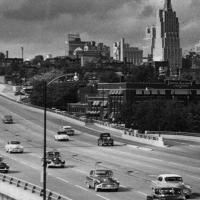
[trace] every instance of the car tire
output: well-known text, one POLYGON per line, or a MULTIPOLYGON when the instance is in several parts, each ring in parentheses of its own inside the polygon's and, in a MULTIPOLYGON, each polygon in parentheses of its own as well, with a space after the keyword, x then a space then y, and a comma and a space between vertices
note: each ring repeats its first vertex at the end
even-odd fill
POLYGON ((119 188, 118 188, 113 191, 118 192, 119 188))
POLYGON ((190 195, 186 195, 185 198, 188 199, 190 198, 190 195))
POLYGON ((91 187, 89 183, 87 182, 86 181, 86 185, 89 190, 91 187))
POLYGON ((97 184, 94 185, 95 192, 98 192, 99 191, 99 187, 98 189, 97 184))

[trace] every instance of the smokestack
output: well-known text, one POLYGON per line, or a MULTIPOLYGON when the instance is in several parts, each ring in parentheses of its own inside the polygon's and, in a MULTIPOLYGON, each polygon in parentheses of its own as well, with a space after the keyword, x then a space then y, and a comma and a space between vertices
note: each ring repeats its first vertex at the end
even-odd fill
POLYGON ((6 58, 8 58, 9 54, 8 49, 6 52, 6 58))
POLYGON ((23 56, 24 52, 24 48, 22 46, 21 48, 22 60, 24 56, 24 54, 23 56))

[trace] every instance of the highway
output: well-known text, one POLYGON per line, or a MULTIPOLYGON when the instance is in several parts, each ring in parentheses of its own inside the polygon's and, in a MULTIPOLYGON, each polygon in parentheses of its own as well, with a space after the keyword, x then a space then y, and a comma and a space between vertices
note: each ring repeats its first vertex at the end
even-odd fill
MULTIPOLYGON (((90 129, 69 123, 64 117, 54 113, 47 112, 47 150, 59 150, 66 161, 66 167, 63 169, 47 169, 48 173, 47 186, 50 189, 65 196, 70 200, 141 200, 146 199, 146 195, 150 193, 151 180, 155 180, 156 176, 163 173, 175 173, 183 176, 184 181, 193 187, 193 195, 191 199, 200 199, 200 146, 198 142, 188 143, 183 141, 176 146, 167 148, 162 148, 152 147, 153 151, 149 151, 135 148, 130 145, 126 145, 124 140, 119 140, 115 142, 115 146, 111 147, 101 147, 97 146, 97 136, 100 131, 90 129), (96 162, 101 162, 97 168, 108 168, 113 170, 115 178, 119 180, 121 185, 118 192, 96 192, 86 187, 84 181, 90 170, 94 168, 96 162), (60 142, 54 141, 54 136, 60 127, 68 124, 73 126, 76 131, 75 136, 72 136, 69 142, 60 142)), ((9 175, 23 179, 38 185, 43 185, 40 181, 42 166, 41 160, 43 153, 43 111, 10 101, 0 96, 0 116, 2 119, 5 114, 12 114, 15 124, 4 124, 0 120, 0 154, 10 166, 10 170, 9 175), (22 154, 9 154, 5 152, 4 145, 11 140, 20 140, 26 151, 22 154)))

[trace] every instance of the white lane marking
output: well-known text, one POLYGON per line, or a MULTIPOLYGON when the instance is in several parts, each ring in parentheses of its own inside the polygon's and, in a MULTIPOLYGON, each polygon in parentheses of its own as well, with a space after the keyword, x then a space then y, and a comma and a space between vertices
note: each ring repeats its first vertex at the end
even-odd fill
POLYGON ((139 191, 136 192, 144 196, 147 196, 147 194, 143 192, 139 191))
POLYGON ((68 183, 70 182, 62 178, 56 176, 55 178, 56 178, 66 183, 68 183))
POLYGON ((76 171, 85 175, 88 175, 88 173, 82 170, 78 169, 73 169, 73 171, 76 171))
POLYGON ((89 191, 87 189, 79 185, 74 185, 77 187, 85 191, 89 191))
POLYGON ((98 194, 95 194, 98 196, 106 200, 111 200, 107 198, 98 194))

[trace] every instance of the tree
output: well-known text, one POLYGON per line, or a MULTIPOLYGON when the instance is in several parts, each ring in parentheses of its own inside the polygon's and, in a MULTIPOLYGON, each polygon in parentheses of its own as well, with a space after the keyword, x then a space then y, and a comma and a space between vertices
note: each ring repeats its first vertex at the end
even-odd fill
POLYGON ((115 72, 111 71, 103 71, 105 72, 101 72, 99 76, 100 82, 104 82, 111 83, 120 82, 120 76, 118 76, 115 72))

